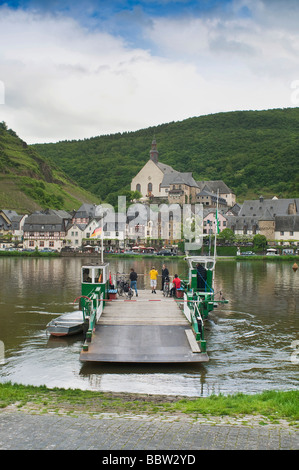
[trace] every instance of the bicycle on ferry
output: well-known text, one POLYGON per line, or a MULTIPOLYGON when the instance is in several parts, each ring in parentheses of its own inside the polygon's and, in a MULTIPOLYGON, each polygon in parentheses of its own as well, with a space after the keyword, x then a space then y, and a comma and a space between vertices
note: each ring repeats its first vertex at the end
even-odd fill
POLYGON ((122 275, 117 281, 117 291, 119 296, 123 296, 130 299, 133 297, 133 291, 130 286, 130 281, 125 279, 122 275))
POLYGON ((165 279, 163 287, 163 295, 164 297, 168 297, 170 294, 170 281, 168 275, 165 279))

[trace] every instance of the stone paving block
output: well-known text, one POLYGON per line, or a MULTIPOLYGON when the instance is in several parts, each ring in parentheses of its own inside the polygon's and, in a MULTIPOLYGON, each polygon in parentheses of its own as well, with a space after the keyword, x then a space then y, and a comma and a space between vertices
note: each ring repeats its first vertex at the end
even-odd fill
POLYGON ((28 450, 32 449, 41 450, 85 449, 104 450, 245 450, 299 450, 299 429, 271 425, 266 427, 239 425, 211 425, 185 419, 170 421, 157 418, 135 417, 122 417, 117 415, 107 418, 84 416, 77 417, 33 414, 18 411, 10 412, 0 411, 0 450, 28 450))

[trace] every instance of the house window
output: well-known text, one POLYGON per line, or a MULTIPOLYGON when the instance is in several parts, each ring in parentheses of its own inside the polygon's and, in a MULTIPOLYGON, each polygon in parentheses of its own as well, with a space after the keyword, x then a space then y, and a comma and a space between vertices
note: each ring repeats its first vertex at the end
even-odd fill
POLYGON ((284 231, 280 231, 280 235, 283 236, 284 235, 284 231))
POLYGON ((49 241, 49 247, 54 247, 54 241, 49 241))
POLYGON ((44 241, 40 241, 39 245, 40 247, 44 247, 44 241))
POLYGON ((34 241, 29 241, 29 245, 30 247, 34 247, 34 241))
POLYGON ((141 186, 142 185, 138 184, 136 186, 136 191, 142 192, 141 191, 141 186))
POLYGON ((148 183, 148 193, 152 192, 152 183, 150 183, 152 182, 148 183))
POLYGON ((292 231, 290 231, 290 236, 294 236, 294 232, 292 231))

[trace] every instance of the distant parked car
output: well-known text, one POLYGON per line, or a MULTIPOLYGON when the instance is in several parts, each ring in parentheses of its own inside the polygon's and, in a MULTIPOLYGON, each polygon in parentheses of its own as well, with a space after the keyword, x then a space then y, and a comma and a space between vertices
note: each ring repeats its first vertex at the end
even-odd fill
POLYGON ((251 256, 255 255, 255 253, 251 251, 245 251, 247 252, 242 252, 241 255, 244 256, 251 256))
POLYGON ((168 250, 162 250, 159 252, 157 252, 157 255, 164 256, 175 256, 176 254, 168 250))
POLYGON ((279 256, 278 250, 276 249, 267 249, 267 251, 266 255, 269 256, 279 256))
POLYGON ((70 246, 66 246, 62 248, 61 250, 62 254, 64 252, 73 252, 76 250, 72 247, 70 246))

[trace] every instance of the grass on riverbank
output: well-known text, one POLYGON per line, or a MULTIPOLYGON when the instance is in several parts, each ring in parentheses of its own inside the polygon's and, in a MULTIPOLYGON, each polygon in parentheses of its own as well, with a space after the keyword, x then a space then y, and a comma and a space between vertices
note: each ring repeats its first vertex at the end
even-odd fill
MULTIPOLYGON (((278 262, 289 261, 299 262, 299 255, 268 256, 264 255, 241 256, 231 256, 218 254, 217 261, 274 261, 278 262)), ((109 260, 110 259, 154 259, 163 262, 173 260, 184 260, 186 255, 164 256, 160 256, 149 254, 104 253, 104 257, 109 260)), ((16 250, 10 251, 0 250, 0 257, 60 257, 65 255, 63 253, 55 252, 42 252, 35 250, 31 252, 27 251, 20 251, 16 250)), ((87 253, 80 253, 82 257, 91 255, 87 253)), ((67 253, 67 257, 71 257, 72 253, 67 253)), ((79 256, 76 252, 73 256, 79 256)), ((95 252, 92 256, 98 256, 95 252)))
POLYGON ((258 415, 264 416, 273 422, 283 419, 298 425, 299 415, 299 391, 280 392, 276 391, 266 391, 260 394, 248 395, 240 393, 228 396, 218 395, 202 398, 188 398, 165 396, 144 395, 121 393, 109 393, 58 388, 50 389, 44 386, 39 387, 2 383, 0 387, 0 408, 5 408, 10 405, 14 405, 19 408, 26 407, 44 412, 63 410, 68 413, 84 412, 89 413, 101 413, 105 412, 124 413, 168 413, 184 413, 192 417, 199 415, 220 416, 235 416, 258 415))
POLYGON ((55 252, 42 252, 35 250, 30 252, 28 251, 22 251, 15 250, 11 251, 0 251, 0 257, 32 257, 30 258, 37 257, 59 257, 61 253, 55 252))

